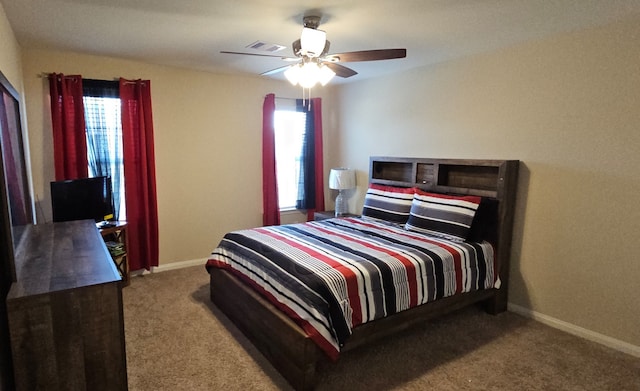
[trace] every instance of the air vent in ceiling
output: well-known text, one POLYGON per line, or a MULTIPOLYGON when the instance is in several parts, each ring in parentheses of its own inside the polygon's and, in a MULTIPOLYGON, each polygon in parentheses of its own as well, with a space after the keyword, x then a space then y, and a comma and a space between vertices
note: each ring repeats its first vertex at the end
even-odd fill
POLYGON ((255 42, 251 44, 246 46, 246 48, 248 48, 260 51, 273 53, 276 52, 280 51, 286 48, 286 46, 268 43, 261 41, 255 41, 255 42))

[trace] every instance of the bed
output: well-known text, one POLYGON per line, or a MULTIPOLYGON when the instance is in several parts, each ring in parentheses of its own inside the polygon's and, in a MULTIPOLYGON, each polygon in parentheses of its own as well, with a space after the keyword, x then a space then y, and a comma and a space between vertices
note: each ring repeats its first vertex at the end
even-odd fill
POLYGON ((334 360, 350 350, 413 326, 429 318, 476 303, 483 303, 488 312, 495 314, 506 310, 510 250, 519 161, 513 160, 479 160, 371 157, 368 188, 362 216, 229 232, 213 251, 206 266, 210 276, 211 301, 242 331, 295 389, 310 389, 314 388, 316 365, 321 360, 334 360))

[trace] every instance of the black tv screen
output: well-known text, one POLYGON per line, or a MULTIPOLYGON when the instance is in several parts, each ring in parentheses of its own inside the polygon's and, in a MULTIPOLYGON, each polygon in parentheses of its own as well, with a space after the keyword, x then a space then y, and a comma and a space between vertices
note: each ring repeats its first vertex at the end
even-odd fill
POLYGON ((111 185, 111 181, 109 177, 103 176, 99 177, 51 182, 51 196, 53 216, 53 221, 58 222, 76 220, 92 219, 97 222, 112 218, 114 212, 111 185))

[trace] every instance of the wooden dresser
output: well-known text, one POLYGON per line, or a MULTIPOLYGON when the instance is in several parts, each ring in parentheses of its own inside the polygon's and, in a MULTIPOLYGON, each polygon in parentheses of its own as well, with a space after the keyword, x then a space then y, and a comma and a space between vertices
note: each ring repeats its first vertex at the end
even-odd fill
POLYGON ((7 297, 7 308, 16 390, 127 390, 126 360, 121 278, 93 221, 85 220, 35 225, 29 226, 15 253, 16 277, 7 297))

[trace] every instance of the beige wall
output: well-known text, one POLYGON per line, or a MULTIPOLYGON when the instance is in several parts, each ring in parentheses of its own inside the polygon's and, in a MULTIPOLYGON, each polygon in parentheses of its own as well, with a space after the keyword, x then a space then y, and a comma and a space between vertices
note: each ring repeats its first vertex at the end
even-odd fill
MULTIPOLYGON (((0 70, 20 96, 20 113, 22 125, 23 141, 28 175, 30 175, 30 160, 28 138, 28 128, 26 118, 26 110, 25 97, 23 85, 23 78, 21 56, 21 49, 16 39, 11 26, 7 18, 2 4, 0 3, 0 70)), ((31 177, 29 177, 30 192, 33 192, 31 188, 31 177)))
POLYGON ((39 220, 51 221, 49 184, 54 178, 52 143, 47 79, 42 77, 42 73, 59 72, 66 74, 80 74, 85 78, 106 79, 110 80, 120 76, 131 79, 151 79, 155 141, 160 243, 160 265, 207 257, 225 233, 231 230, 257 226, 262 222, 261 153, 262 102, 269 91, 285 97, 299 97, 302 93, 285 82, 261 77, 245 77, 214 74, 83 54, 25 49, 23 54, 24 76, 29 125, 31 129, 31 150, 35 192, 39 201, 39 220))
POLYGON ((340 114, 334 141, 343 148, 332 161, 359 169, 359 194, 351 198, 351 210, 361 210, 369 155, 430 157, 518 159, 522 161, 511 275, 510 302, 554 318, 640 347, 640 301, 638 295, 640 264, 637 242, 640 235, 640 208, 637 203, 640 185, 640 18, 602 28, 574 33, 408 72, 402 75, 357 83, 340 88, 333 111, 340 114))
POLYGON ((0 3, 0 37, 2 37, 0 40, 0 70, 18 92, 22 95, 22 74, 20 48, 17 42, 13 31, 6 16, 2 3, 0 3))

